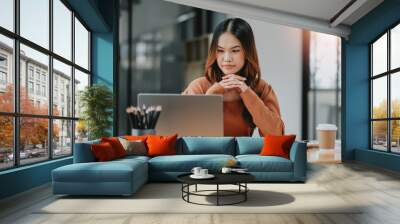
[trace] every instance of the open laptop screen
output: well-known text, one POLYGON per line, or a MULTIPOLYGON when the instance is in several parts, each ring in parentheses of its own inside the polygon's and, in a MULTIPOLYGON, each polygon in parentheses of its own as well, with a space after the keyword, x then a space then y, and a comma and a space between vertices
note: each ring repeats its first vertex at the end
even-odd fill
POLYGON ((166 94, 141 93, 138 96, 138 106, 146 105, 146 107, 160 105, 162 106, 162 110, 156 126, 156 135, 169 135, 177 133, 180 136, 224 136, 223 121, 223 97, 220 95, 194 95, 166 94))

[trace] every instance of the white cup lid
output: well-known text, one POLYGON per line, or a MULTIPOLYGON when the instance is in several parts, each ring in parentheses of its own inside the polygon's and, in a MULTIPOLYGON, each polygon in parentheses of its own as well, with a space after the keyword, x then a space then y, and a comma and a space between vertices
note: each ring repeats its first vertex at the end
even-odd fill
POLYGON ((315 129, 320 130, 333 131, 337 131, 337 126, 333 124, 318 124, 317 128, 315 129))

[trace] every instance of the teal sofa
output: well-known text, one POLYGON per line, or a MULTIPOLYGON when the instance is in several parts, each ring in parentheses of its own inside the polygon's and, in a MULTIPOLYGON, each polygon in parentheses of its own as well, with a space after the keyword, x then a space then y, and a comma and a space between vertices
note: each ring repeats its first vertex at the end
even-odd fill
POLYGON ((89 145, 99 142, 95 141, 75 144, 74 163, 52 170, 52 185, 54 194, 83 195, 132 195, 143 185, 148 182, 175 181, 178 175, 189 172, 194 167, 199 166, 208 169, 212 172, 218 172, 229 160, 233 159, 237 161, 241 168, 246 168, 260 182, 305 182, 307 165, 306 156, 306 143, 295 141, 291 148, 290 159, 273 156, 258 156, 263 145, 264 138, 259 137, 182 137, 177 140, 176 149, 178 155, 150 157, 142 156, 128 156, 121 159, 104 162, 96 162, 89 145))

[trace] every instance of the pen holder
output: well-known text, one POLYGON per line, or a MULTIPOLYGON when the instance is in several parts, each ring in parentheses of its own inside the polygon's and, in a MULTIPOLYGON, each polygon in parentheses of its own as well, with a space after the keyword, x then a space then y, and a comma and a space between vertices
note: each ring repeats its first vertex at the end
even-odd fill
POLYGON ((137 136, 148 135, 155 135, 156 131, 155 133, 155 129, 131 129, 131 135, 137 136))

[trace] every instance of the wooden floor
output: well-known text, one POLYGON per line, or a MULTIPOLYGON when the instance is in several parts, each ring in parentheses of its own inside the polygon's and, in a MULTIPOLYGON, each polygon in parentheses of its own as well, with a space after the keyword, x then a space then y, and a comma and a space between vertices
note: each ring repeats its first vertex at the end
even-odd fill
POLYGON ((363 223, 396 224, 400 223, 400 174, 390 172, 356 163, 344 163, 340 164, 311 164, 309 167, 308 178, 308 182, 316 183, 323 186, 327 189, 349 202, 353 201, 362 202, 366 204, 361 213, 353 214, 242 214, 129 214, 39 214, 33 213, 36 209, 54 199, 48 185, 40 187, 31 191, 0 202, 0 223, 27 223, 31 224, 70 223, 83 223, 87 224, 91 223, 124 224, 134 223, 147 224, 166 223, 175 224, 183 223, 214 224, 227 223, 231 224, 244 223, 248 224, 271 223, 302 223, 306 224, 319 223, 363 223))

